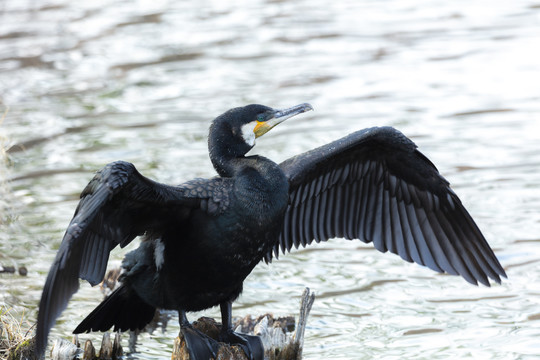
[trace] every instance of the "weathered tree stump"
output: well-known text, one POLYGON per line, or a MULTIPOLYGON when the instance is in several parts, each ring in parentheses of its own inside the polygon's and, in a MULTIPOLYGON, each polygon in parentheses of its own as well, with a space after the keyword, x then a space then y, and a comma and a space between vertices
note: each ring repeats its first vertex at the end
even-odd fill
POLYGON ((96 358, 96 352, 94 347, 91 341, 90 340, 86 340, 83 354, 82 359, 85 360, 92 360, 96 358))
MULTIPOLYGON (((294 317, 275 318, 270 314, 263 315, 254 320, 250 315, 236 322, 235 332, 239 332, 259 336, 262 340, 265 351, 265 359, 274 360, 300 360, 302 356, 302 351, 305 329, 307 322, 307 318, 313 304, 315 296, 306 288, 302 296, 299 319, 294 332, 294 317)), ((213 339, 217 340, 221 327, 213 318, 202 317, 192 324, 194 328, 200 331, 213 339)), ((239 346, 232 346, 221 342, 215 359, 224 360, 247 360, 245 353, 239 346)), ((186 343, 181 332, 175 340, 171 360, 201 360, 203 359, 192 359, 186 347, 186 343)))
POLYGON ((77 336, 74 337, 72 342, 62 339, 58 339, 55 341, 51 350, 50 358, 53 360, 66 360, 79 359, 79 355, 82 355, 81 360, 113 360, 120 359, 123 354, 123 350, 120 343, 120 333, 115 333, 114 341, 111 342, 110 333, 104 333, 99 353, 97 353, 91 340, 86 340, 83 351, 80 347, 80 344, 77 336))
POLYGON ((59 360, 71 360, 77 357, 81 353, 81 349, 74 343, 64 339, 56 339, 51 350, 51 354, 50 355, 52 359, 59 360))

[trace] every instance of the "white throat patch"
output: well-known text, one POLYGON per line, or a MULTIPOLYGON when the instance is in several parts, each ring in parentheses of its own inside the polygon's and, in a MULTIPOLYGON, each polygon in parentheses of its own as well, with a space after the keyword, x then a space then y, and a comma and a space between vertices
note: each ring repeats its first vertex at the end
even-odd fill
POLYGON ((242 126, 241 130, 242 132, 242 136, 244 140, 248 145, 253 147, 255 144, 255 139, 256 139, 254 131, 256 124, 257 126, 257 121, 253 121, 251 122, 246 124, 242 126))

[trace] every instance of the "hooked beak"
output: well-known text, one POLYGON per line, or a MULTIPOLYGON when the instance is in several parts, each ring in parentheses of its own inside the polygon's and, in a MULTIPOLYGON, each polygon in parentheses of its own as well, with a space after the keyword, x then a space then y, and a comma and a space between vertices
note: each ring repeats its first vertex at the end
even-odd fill
POLYGON ((263 135, 277 125, 286 120, 294 116, 314 109, 309 103, 303 103, 284 110, 272 110, 267 113, 267 118, 263 121, 258 121, 254 129, 255 137, 257 138, 263 135))

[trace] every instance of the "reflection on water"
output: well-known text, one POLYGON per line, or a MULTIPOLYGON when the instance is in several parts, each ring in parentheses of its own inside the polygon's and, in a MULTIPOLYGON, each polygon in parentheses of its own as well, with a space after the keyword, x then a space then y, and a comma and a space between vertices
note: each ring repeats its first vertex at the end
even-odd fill
MULTIPOLYGON (((271 312, 278 314, 296 313, 300 294, 306 285, 318 294, 306 336, 305 358, 355 359, 360 358, 525 358, 540 354, 539 288, 540 230, 540 150, 538 59, 540 5, 533 1, 508 2, 350 1, 279 1, 189 2, 104 0, 85 3, 54 0, 43 2, 6 0, 0 6, 0 113, 10 108, 0 128, 9 157, 0 169, 1 180, 13 180, 1 189, 0 264, 26 265, 30 271, 27 277, 0 275, 0 302, 20 309, 28 308, 34 317, 42 284, 81 191, 96 169, 119 158, 134 163, 143 174, 170 183, 214 174, 207 157, 206 138, 209 120, 230 107, 258 101, 277 108, 310 101, 316 111, 279 127, 259 142, 256 151, 278 161, 366 126, 393 125, 411 137, 449 179, 497 253, 511 278, 501 286, 474 288, 459 278, 436 274, 356 242, 336 240, 288 255, 268 266, 262 263, 246 281, 244 294, 235 306, 237 315, 271 312)), ((66 336, 100 299, 99 292, 84 285, 53 330, 53 336, 66 336)), ((167 332, 142 336, 135 359, 169 357, 177 328, 173 323, 167 332)), ((124 252, 116 252, 111 263, 118 264, 124 252)), ((217 309, 205 313, 218 316, 217 309)))

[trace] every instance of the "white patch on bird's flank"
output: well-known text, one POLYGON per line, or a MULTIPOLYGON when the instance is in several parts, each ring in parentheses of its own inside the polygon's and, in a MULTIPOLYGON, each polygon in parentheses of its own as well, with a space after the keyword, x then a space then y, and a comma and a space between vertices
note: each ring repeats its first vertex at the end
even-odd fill
POLYGON ((164 263, 164 259, 165 245, 162 241, 161 239, 157 239, 155 244, 154 255, 154 259, 157 270, 160 270, 164 263))
POLYGON ((242 132, 242 136, 245 142, 250 146, 254 146, 255 144, 255 136, 254 129, 257 124, 256 120, 246 124, 242 126, 241 130, 242 132))

